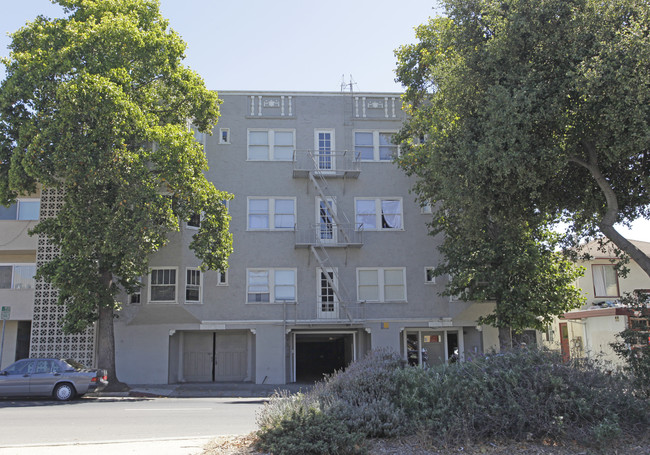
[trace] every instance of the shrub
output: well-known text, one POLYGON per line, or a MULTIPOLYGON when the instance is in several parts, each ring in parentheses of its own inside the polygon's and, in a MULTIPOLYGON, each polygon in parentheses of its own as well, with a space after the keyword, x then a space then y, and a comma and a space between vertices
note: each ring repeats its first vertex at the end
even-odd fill
POLYGON ((449 443, 469 441, 476 442, 501 438, 514 440, 545 439, 597 444, 602 447, 624 435, 633 438, 646 432, 650 421, 650 407, 647 400, 636 397, 621 387, 621 375, 605 373, 588 360, 569 364, 562 361, 561 356, 544 351, 525 349, 486 356, 470 362, 461 362, 427 369, 405 366, 398 354, 386 351, 375 351, 317 385, 309 393, 292 396, 285 394, 278 395, 267 404, 258 419, 263 447, 274 453, 308 453, 312 454, 361 453, 360 437, 387 437, 428 432, 438 441, 449 443), (335 447, 345 447, 353 452, 342 452, 335 447))
POLYGON ((359 455, 367 453, 364 444, 363 436, 357 433, 351 433, 343 422, 337 420, 334 416, 324 413, 313 408, 303 408, 299 407, 277 421, 275 425, 263 428, 258 432, 256 445, 257 449, 276 454, 289 455, 324 455, 328 454, 351 455, 359 455))
POLYGON ((395 352, 381 349, 369 352, 361 361, 352 363, 348 368, 329 377, 322 383, 314 389, 313 393, 317 395, 323 409, 344 423, 353 431, 362 433, 370 437, 390 437, 405 433, 405 416, 398 402, 392 399, 397 390, 393 378, 394 372, 402 367, 403 363, 401 357, 395 352))
POLYGON ((481 441, 489 438, 575 440, 585 443, 596 441, 601 445, 616 439, 625 428, 631 432, 638 425, 645 429, 650 418, 647 403, 640 401, 621 389, 619 376, 606 374, 594 365, 583 361, 580 365, 563 363, 559 355, 537 350, 520 350, 486 357, 477 361, 438 367, 423 373, 407 369, 395 372, 395 380, 399 385, 395 400, 402 403, 407 419, 421 421, 434 435, 443 435, 449 441, 481 441))

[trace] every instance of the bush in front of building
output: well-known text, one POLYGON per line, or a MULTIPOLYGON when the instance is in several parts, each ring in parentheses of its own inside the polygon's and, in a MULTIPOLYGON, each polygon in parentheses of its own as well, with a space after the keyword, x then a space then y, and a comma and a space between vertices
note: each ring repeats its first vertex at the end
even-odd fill
POLYGON ((622 376, 606 373, 594 363, 586 360, 569 363, 563 362, 560 354, 534 349, 524 349, 489 356, 469 362, 464 362, 430 369, 426 371, 410 369, 396 370, 393 378, 400 388, 395 398, 405 412, 407 420, 418 421, 434 438, 448 442, 474 442, 498 439, 521 441, 530 440, 576 441, 584 445, 594 444, 601 446, 615 442, 622 434, 632 437, 647 428, 650 421, 649 402, 636 397, 622 386, 624 380, 622 376))
POLYGON ((263 425, 257 435, 256 448, 269 453, 288 455, 320 455, 329 454, 352 455, 363 455, 367 453, 364 436, 359 433, 351 432, 344 422, 340 421, 333 415, 310 405, 302 396, 295 399, 289 399, 275 408, 276 414, 269 416, 269 420, 263 425))
POLYGON ((309 393, 298 396, 279 396, 267 405, 260 416, 260 438, 301 437, 299 431, 284 433, 278 429, 287 427, 286 421, 301 416, 298 423, 304 424, 311 419, 323 427, 336 431, 339 438, 350 436, 381 437, 415 434, 430 434, 432 440, 441 444, 506 440, 522 441, 539 440, 563 442, 576 441, 584 445, 607 446, 625 438, 646 437, 650 420, 650 403, 622 386, 624 379, 616 374, 608 374, 589 361, 565 363, 558 354, 532 349, 523 349, 500 354, 488 355, 474 360, 424 369, 405 365, 399 355, 385 351, 373 352, 360 361, 350 365, 346 371, 335 374, 315 386, 309 393), (330 427, 327 415, 340 425, 330 427))

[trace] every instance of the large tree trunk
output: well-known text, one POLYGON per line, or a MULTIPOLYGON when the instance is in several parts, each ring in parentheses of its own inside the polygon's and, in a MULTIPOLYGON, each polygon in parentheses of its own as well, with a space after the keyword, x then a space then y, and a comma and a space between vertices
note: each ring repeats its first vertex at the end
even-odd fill
POLYGON ((512 333, 510 327, 499 327, 499 341, 500 351, 503 352, 512 349, 512 333))
MULTIPOLYGON (((98 368, 102 368, 107 370, 109 384, 106 390, 117 391, 124 391, 129 390, 127 385, 119 381, 116 370, 115 357, 114 317, 112 305, 110 306, 100 304, 98 316, 98 335, 97 339, 98 345, 98 360, 97 362, 98 368)), ((109 273, 106 281, 110 287, 112 284, 112 280, 109 273)))

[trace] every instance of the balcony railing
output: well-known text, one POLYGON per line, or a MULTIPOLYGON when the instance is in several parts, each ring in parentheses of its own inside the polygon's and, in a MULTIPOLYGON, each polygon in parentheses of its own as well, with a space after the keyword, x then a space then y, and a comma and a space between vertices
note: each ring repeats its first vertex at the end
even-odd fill
POLYGON ((363 246, 363 229, 361 224, 348 223, 342 224, 330 223, 312 224, 308 229, 295 229, 295 247, 321 246, 328 247, 344 247, 346 246, 359 247, 363 246))
POLYGON ((359 159, 358 155, 352 151, 345 151, 341 152, 333 151, 300 150, 294 151, 293 168, 294 177, 307 177, 310 172, 317 172, 327 176, 338 177, 347 177, 358 178, 360 172, 359 159))
POLYGON ((311 324, 313 323, 346 322, 350 323, 362 322, 365 318, 365 304, 358 302, 350 302, 343 304, 339 302, 312 302, 306 303, 298 303, 286 306, 285 315, 287 322, 296 323, 306 322, 311 324))

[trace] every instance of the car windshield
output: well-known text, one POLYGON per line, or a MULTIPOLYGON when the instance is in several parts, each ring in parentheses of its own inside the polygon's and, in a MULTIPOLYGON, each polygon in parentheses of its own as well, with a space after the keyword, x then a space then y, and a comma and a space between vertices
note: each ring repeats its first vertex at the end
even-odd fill
POLYGON ((81 370, 86 369, 86 367, 80 363, 72 359, 66 359, 61 361, 67 364, 72 368, 76 370, 81 370))

